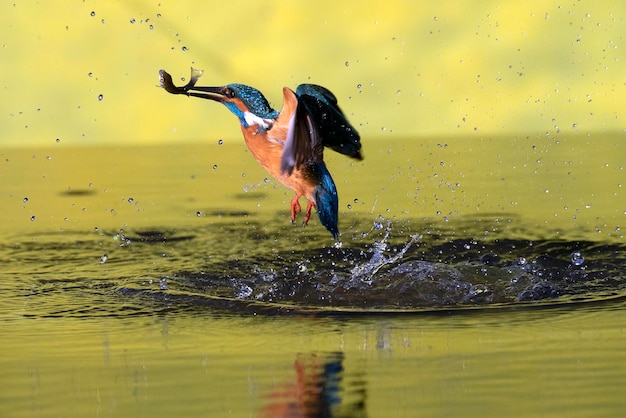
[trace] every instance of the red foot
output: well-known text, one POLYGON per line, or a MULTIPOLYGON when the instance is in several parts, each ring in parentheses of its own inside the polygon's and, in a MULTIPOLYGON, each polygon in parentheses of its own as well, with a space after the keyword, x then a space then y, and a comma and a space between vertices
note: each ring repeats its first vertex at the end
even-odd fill
POLYGON ((292 199, 291 204, 291 219, 292 223, 295 223, 296 214, 300 212, 301 211, 301 207, 298 200, 303 195, 299 194, 296 194, 294 198, 292 199))
MULTIPOLYGON (((299 203, 299 199, 303 194, 296 194, 291 201, 291 223, 295 224, 296 215, 301 211, 301 206, 299 203)), ((310 219, 311 215, 312 208, 316 207, 314 201, 308 201, 305 216, 303 220, 303 225, 307 225, 310 219)))
POLYGON ((307 225, 309 220, 310 220, 311 212, 312 208, 315 207, 315 203, 311 201, 308 201, 307 204, 307 210, 303 221, 303 225, 307 225))

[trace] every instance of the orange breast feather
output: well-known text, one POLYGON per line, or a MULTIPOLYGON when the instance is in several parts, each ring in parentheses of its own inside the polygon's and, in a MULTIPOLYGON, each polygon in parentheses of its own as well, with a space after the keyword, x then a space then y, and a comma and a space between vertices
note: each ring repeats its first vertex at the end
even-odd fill
POLYGON ((297 105, 297 98, 295 94, 291 89, 283 87, 283 107, 277 119, 269 130, 265 131, 260 131, 256 125, 245 128, 242 125, 242 131, 247 145, 257 162, 262 166, 274 177, 287 187, 299 194, 305 195, 309 200, 313 200, 313 193, 315 186, 314 181, 308 176, 304 167, 294 169, 291 175, 281 172, 280 166, 282 153, 285 139, 288 131, 291 119, 295 112, 297 105))

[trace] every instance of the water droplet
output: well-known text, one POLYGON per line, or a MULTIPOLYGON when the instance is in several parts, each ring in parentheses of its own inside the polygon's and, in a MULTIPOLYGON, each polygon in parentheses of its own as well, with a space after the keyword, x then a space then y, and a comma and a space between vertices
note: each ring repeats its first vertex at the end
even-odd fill
POLYGON ((347 210, 348 208, 349 210, 353 208, 352 207, 351 204, 348 204, 347 206, 347 210))
POLYGON ((91 72, 89 72, 88 75, 88 77, 91 77, 89 78, 93 77, 93 73, 91 72))
POLYGON ((35 221, 36 219, 35 215, 32 215, 30 218, 31 221, 35 221))
POLYGON ((58 138, 56 138, 56 142, 59 143, 62 141, 58 138))
POLYGON ((527 264, 527 261, 525 257, 519 257, 517 261, 518 265, 522 266, 527 264))
POLYGON ((97 98, 99 100, 97 101, 102 101, 103 99, 103 94, 99 94, 97 98))
POLYGON ((358 83, 356 87, 359 89, 363 88, 362 87, 362 84, 359 83, 359 85, 358 83))
POLYGON ((217 164, 214 164, 213 167, 214 170, 218 168, 217 164))
POLYGON ((24 203, 28 203, 29 199, 26 197, 24 197, 23 201, 24 203))
POLYGON ((349 65, 349 61, 345 61, 345 66, 348 67, 349 67, 350 63, 349 65))
POLYGON ((161 18, 162 15, 159 13, 155 16, 157 16, 157 18, 161 18))
POLYGON ((107 254, 103 254, 100 258, 100 264, 103 264, 107 262, 108 260, 108 256, 107 254))
POLYGON ((91 11, 90 16, 92 16, 92 17, 96 15, 96 12, 95 11, 91 11))
POLYGON ((130 21, 131 24, 134 24, 136 22, 135 18, 131 18, 130 21))
POLYGON ((182 51, 186 51, 189 49, 185 46, 182 46, 181 50, 182 48, 182 51))
POLYGON ((223 145, 224 141, 221 139, 218 140, 218 145, 223 145))
POLYGON ((149 27, 150 30, 153 30, 154 28, 155 27, 151 24, 149 27))
POLYGON ((354 200, 354 203, 358 203, 359 201, 358 197, 357 199, 356 197, 354 200))
POLYGON ((576 251, 571 254, 571 263, 576 266, 580 266, 581 265, 585 262, 585 258, 583 256, 579 251, 576 251))
POLYGON ((167 290, 167 278, 160 278, 159 281, 159 286, 160 290, 167 290))
POLYGON ((134 199, 131 197, 127 199, 128 203, 131 204, 134 202, 134 199))
POLYGON ((196 214, 197 217, 201 217, 202 216, 202 212, 201 211, 197 211, 196 214))

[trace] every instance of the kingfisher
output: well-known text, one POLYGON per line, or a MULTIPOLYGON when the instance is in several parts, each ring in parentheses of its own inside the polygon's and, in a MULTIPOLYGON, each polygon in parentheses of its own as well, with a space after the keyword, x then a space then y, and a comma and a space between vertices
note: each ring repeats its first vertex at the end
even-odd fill
POLYGON ((312 208, 316 208, 320 221, 337 241, 339 235, 338 222, 338 195, 336 186, 323 160, 323 153, 325 147, 358 160, 362 160, 360 136, 339 107, 335 95, 324 87, 313 84, 301 84, 294 91, 287 87, 283 87, 283 106, 281 111, 274 110, 260 91, 252 87, 237 83, 214 87, 195 86, 203 71, 192 68, 189 82, 183 86, 175 86, 169 73, 163 70, 159 71, 160 86, 170 93, 212 100, 223 104, 238 118, 246 145, 258 163, 285 186, 294 191, 295 195, 291 201, 291 222, 295 223, 297 214, 302 210, 299 200, 303 195, 308 201, 302 225, 308 224, 312 208))

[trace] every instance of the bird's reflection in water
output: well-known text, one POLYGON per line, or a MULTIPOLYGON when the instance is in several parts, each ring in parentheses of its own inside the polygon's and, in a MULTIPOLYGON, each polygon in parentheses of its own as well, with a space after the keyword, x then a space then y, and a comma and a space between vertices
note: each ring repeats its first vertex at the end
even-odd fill
POLYGON ((283 383, 274 389, 268 397, 268 402, 261 410, 259 416, 263 418, 338 417, 365 417, 365 390, 357 390, 357 398, 350 402, 346 402, 343 398, 346 391, 342 386, 342 382, 344 375, 343 361, 344 357, 343 353, 334 352, 330 353, 315 353, 299 354, 294 363, 296 375, 293 381, 283 383))

